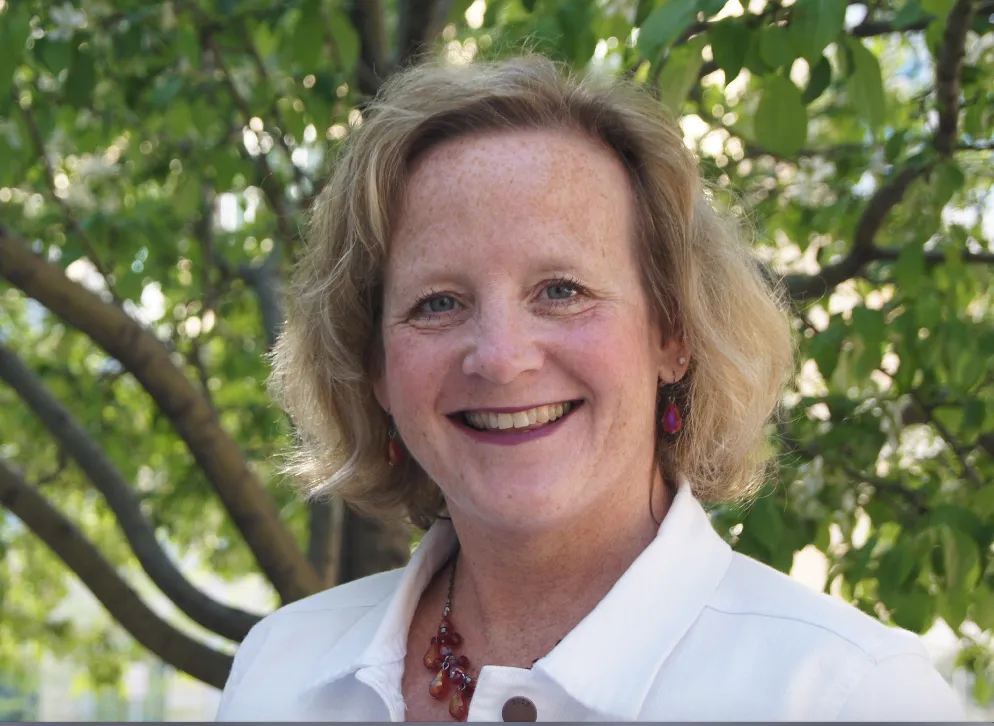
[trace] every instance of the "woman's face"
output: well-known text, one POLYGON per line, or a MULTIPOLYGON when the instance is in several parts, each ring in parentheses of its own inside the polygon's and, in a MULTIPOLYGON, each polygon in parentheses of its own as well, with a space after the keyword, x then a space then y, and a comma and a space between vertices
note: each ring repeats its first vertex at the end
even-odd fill
POLYGON ((515 529, 554 526, 576 517, 606 515, 622 506, 646 507, 653 470, 657 379, 673 380, 681 343, 665 341, 653 319, 642 286, 633 242, 634 206, 629 178, 610 150, 575 132, 522 130, 464 137, 435 146, 415 163, 391 245, 385 280, 382 375, 373 384, 379 402, 392 416, 407 449, 442 488, 452 514, 515 529))

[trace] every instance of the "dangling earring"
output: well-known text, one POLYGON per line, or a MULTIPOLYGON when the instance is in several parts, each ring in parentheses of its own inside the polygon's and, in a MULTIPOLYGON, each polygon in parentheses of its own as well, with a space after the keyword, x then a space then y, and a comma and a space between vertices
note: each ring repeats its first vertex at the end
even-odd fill
POLYGON ((386 456, 386 460, 391 467, 396 467, 403 461, 404 455, 404 451, 401 443, 398 437, 398 432, 394 424, 391 422, 388 432, 388 442, 386 456))
MULTIPOLYGON (((683 419, 680 411, 674 400, 673 393, 668 394, 668 403, 664 410, 661 421, 664 432, 671 435, 679 433, 683 426, 683 419)), ((686 362, 686 358, 680 357, 680 364, 682 365, 686 362)), ((674 380, 672 385, 676 385, 677 377, 674 370, 674 380)))

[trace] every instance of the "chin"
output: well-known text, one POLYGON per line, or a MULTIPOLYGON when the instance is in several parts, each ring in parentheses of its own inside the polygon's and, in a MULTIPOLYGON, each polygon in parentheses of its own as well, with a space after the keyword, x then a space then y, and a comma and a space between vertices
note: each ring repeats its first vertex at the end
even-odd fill
POLYGON ((469 513, 475 512, 474 518, 518 530, 545 529, 566 520, 578 510, 576 492, 552 485, 546 480, 542 483, 530 480, 510 485, 477 489, 469 513))

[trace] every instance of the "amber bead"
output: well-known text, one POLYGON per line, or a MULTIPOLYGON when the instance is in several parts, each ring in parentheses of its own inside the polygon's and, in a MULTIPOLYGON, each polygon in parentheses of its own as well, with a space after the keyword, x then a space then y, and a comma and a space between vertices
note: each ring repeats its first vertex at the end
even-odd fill
POLYGON ((432 697, 436 699, 440 699, 444 697, 449 687, 449 681, 447 677, 447 673, 444 669, 439 671, 429 686, 429 692, 432 697))
POLYGON ((453 646, 458 646, 462 644, 463 640, 462 636, 457 632, 451 631, 446 636, 446 644, 453 646))
POLYGON ((465 721, 468 714, 468 701, 463 691, 456 689, 451 696, 449 702, 449 713, 456 721, 465 721))
POLYGON ((456 659, 457 666, 464 668, 469 666, 470 662, 467 656, 463 655, 459 655, 456 659))
POLYGON ((433 637, 433 641, 423 659, 423 663, 428 669, 437 670, 441 668, 443 663, 443 657, 439 650, 441 646, 433 637))

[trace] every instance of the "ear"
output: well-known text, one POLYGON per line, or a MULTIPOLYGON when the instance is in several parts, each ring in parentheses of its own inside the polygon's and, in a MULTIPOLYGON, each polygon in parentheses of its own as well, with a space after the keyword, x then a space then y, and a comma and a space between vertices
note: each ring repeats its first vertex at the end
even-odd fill
POLYGON ((682 379, 689 367, 690 355, 689 347, 682 335, 673 335, 663 342, 659 351, 659 379, 666 383, 672 384, 682 379))
POLYGON ((377 373, 372 379, 372 387, 374 396, 381 407, 388 415, 390 412, 389 397, 384 377, 381 373, 377 373))

